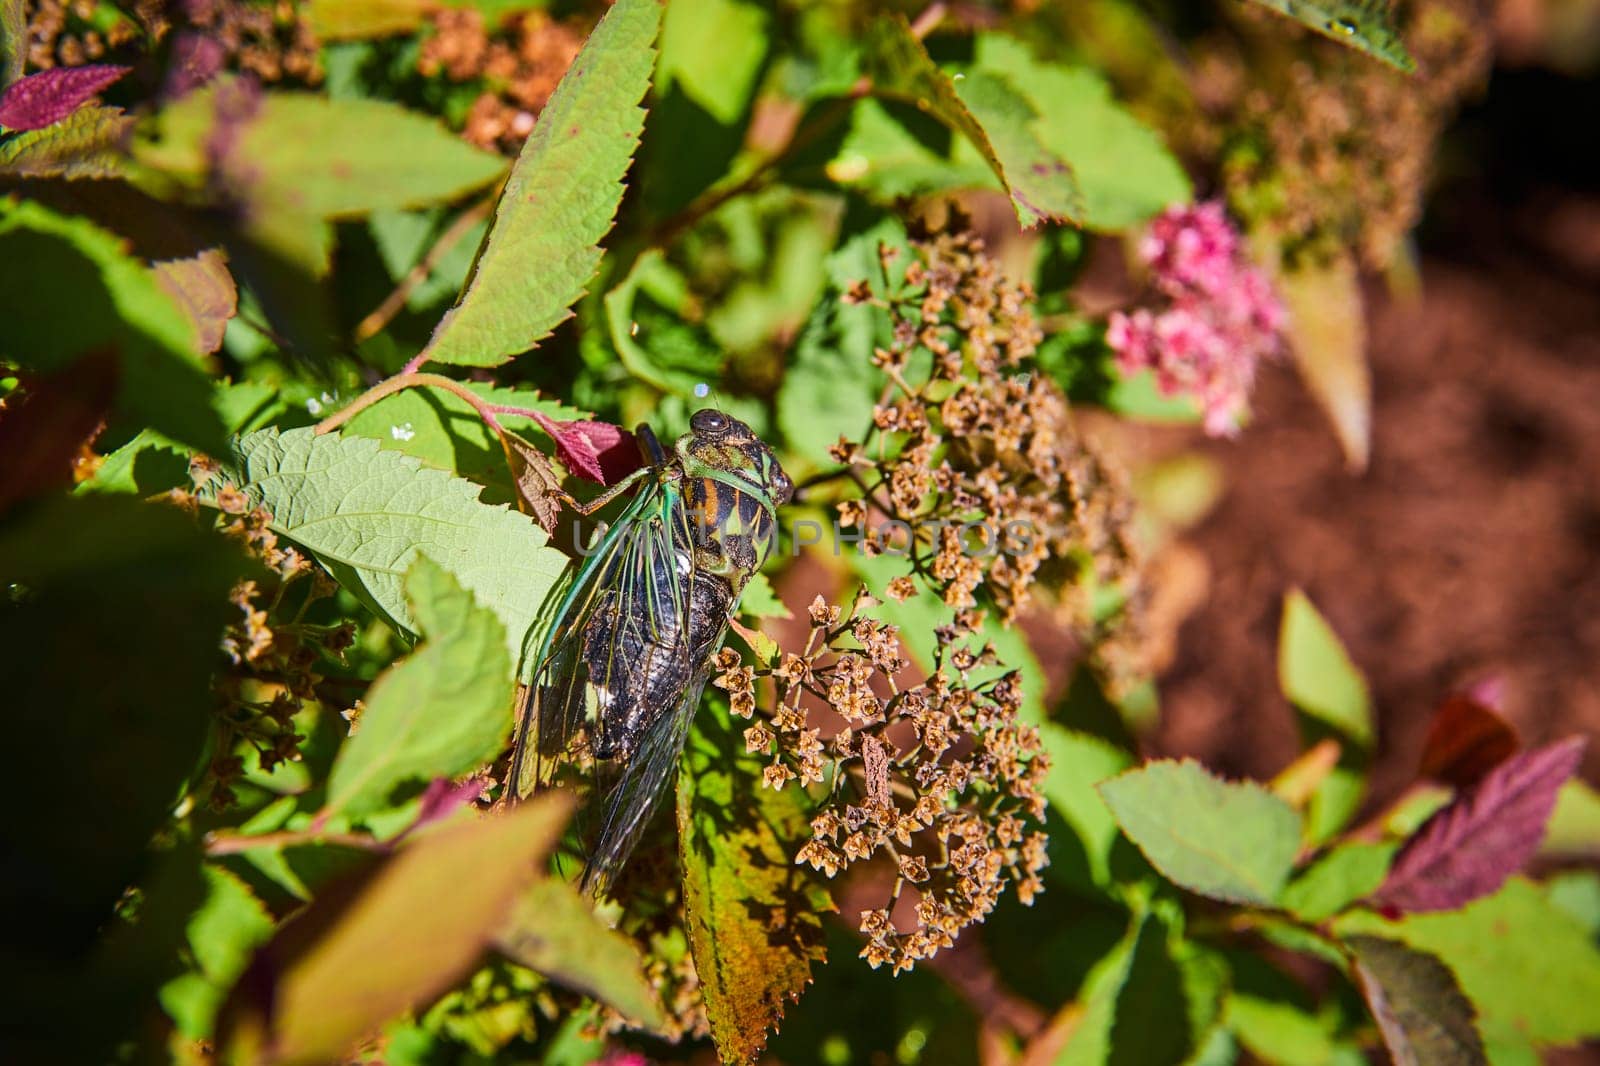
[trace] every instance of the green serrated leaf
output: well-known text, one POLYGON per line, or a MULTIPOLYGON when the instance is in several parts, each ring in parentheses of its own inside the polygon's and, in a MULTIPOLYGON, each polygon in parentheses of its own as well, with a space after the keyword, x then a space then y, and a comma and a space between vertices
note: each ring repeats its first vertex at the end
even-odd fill
POLYGON ((1369 912, 1354 912, 1336 920, 1335 931, 1344 936, 1365 933, 1396 940, 1439 957, 1455 974, 1463 991, 1479 1008, 1481 1033, 1490 1048, 1530 1040, 1539 1045, 1563 1045, 1600 1036, 1600 1013, 1593 1008, 1600 1000, 1600 951, 1578 921, 1550 901, 1535 883, 1514 876, 1499 892, 1456 911, 1409 915, 1400 922, 1389 922, 1369 912))
POLYGON ((1124 939, 1092 970, 1076 1000, 1083 1007, 1053 1059, 1057 1066, 1087 1066, 1106 1063, 1182 1062, 1191 1039, 1185 1011, 1186 995, 1183 976, 1170 954, 1167 924, 1152 914, 1138 916, 1124 939), (1162 1017, 1160 1025, 1150 1024, 1154 1015, 1162 1017))
POLYGON ((1083 200, 1083 224, 1088 228, 1115 232, 1145 221, 1172 204, 1191 200, 1192 191, 1187 175, 1157 133, 1115 102, 1106 81, 1093 69, 1040 62, 1022 42, 1003 34, 985 33, 977 38, 977 68, 1003 77, 1029 100, 1038 115, 1031 127, 1046 148, 1070 164, 1083 200))
POLYGON ((1391 0, 1255 0, 1260 4, 1276 11, 1335 41, 1372 56, 1404 72, 1414 72, 1416 66, 1394 25, 1391 0))
POLYGON ((604 1002, 638 1025, 657 1030, 666 1021, 658 995, 643 973, 644 959, 635 941, 597 920, 588 903, 571 884, 548 877, 533 884, 520 898, 511 918, 496 936, 496 947, 509 958, 569 988, 604 1002))
POLYGON ((1371 844, 1348 843, 1338 845, 1287 886, 1281 897, 1283 907, 1307 922, 1320 922, 1374 891, 1383 881, 1398 845, 1394 843, 1371 844))
POLYGON ((220 455, 226 445, 223 425, 211 405, 212 395, 192 325, 145 265, 127 253, 118 237, 81 218, 59 215, 36 203, 0 198, 0 290, 6 294, 6 324, 0 332, 0 356, 28 368, 50 373, 91 352, 115 353, 122 372, 117 406, 141 423, 202 450, 220 455))
POLYGON ((1256 783, 1221 781, 1192 761, 1156 761, 1102 783, 1098 788, 1121 828, 1163 875, 1182 887, 1213 898, 1244 903, 1270 904, 1278 898, 1289 876, 1299 846, 1300 818, 1292 808, 1256 783))
POLYGON ((1380 937, 1352 936, 1346 942, 1354 954, 1354 974, 1396 1066, 1482 1066, 1488 1061, 1475 1022, 1475 1008, 1462 992, 1449 968, 1435 956, 1380 937))
POLYGON ((259 1061, 270 1046, 274 1062, 339 1062, 355 1052, 357 1043, 403 1012, 424 1006, 469 973, 558 839, 571 807, 567 796, 551 793, 507 812, 435 828, 363 873, 323 893, 273 938, 234 987, 219 1019, 217 1047, 223 1061, 259 1061))
POLYGON ((130 166, 122 146, 134 120, 115 107, 89 106, 81 108, 61 121, 41 129, 21 132, 0 141, 0 175, 17 178, 113 179, 125 177, 130 166))
POLYGON ((678 776, 677 813, 687 927, 711 1032, 723 1061, 740 1065, 754 1060, 783 1016, 785 1005, 810 984, 812 963, 824 961, 821 913, 834 908, 827 894, 793 856, 810 832, 803 793, 795 786, 777 792, 761 784, 761 759, 746 753, 729 720, 720 714, 700 714, 692 729, 678 776))
POLYGON ((598 244, 610 229, 624 190, 622 182, 638 142, 646 111, 638 104, 648 89, 661 17, 661 0, 618 0, 599 23, 543 111, 504 187, 486 243, 458 304, 442 318, 425 352, 435 362, 491 367, 533 347, 571 314, 570 307, 583 295, 595 274, 602 254, 598 244))
POLYGON ((1007 81, 991 74, 969 75, 957 82, 937 67, 903 15, 881 17, 869 28, 863 47, 863 64, 874 94, 908 102, 965 136, 982 156, 1009 194, 1020 224, 1026 229, 1045 221, 1079 221, 1082 217, 1082 200, 1070 167, 1041 144, 1031 126, 1038 113, 1007 81))
POLYGON ((402 578, 417 554, 423 553, 448 571, 500 620, 509 650, 524 679, 534 666, 523 650, 537 637, 536 626, 549 594, 567 567, 567 557, 547 544, 547 535, 530 519, 504 507, 480 503, 477 485, 425 467, 415 458, 380 449, 376 441, 354 436, 316 435, 310 428, 282 432, 270 429, 247 435, 236 443, 238 486, 272 515, 270 528, 309 549, 347 589, 396 627, 414 634, 419 630, 402 588, 402 578))
POLYGON ((503 628, 493 613, 479 606, 453 576, 423 555, 418 555, 406 574, 405 586, 413 615, 425 638, 418 650, 380 676, 367 693, 358 731, 342 746, 329 774, 326 808, 356 818, 393 805, 395 788, 410 783, 419 786, 436 777, 455 778, 489 761, 505 747, 512 725, 512 671, 503 628))

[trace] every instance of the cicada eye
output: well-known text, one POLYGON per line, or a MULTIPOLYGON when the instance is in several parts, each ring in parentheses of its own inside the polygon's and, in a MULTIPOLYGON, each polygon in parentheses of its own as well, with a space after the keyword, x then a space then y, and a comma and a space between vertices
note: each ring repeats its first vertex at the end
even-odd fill
POLYGON ((794 486, 792 481, 786 473, 780 469, 774 468, 771 483, 773 495, 778 505, 786 504, 793 498, 794 486))
POLYGON ((712 409, 702 409, 694 414, 691 419, 691 429, 697 434, 716 436, 727 432, 731 424, 731 420, 722 412, 712 409))

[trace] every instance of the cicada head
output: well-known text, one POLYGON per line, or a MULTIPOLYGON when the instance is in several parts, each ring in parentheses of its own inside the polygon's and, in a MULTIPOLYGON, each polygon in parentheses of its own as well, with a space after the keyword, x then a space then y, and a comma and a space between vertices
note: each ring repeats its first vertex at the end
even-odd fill
POLYGON ((777 508, 792 499, 794 488, 792 481, 782 469, 770 447, 756 436, 745 423, 718 410, 707 408, 696 412, 691 419, 689 432, 678 439, 675 446, 687 476, 713 479, 755 496, 775 518, 777 508))

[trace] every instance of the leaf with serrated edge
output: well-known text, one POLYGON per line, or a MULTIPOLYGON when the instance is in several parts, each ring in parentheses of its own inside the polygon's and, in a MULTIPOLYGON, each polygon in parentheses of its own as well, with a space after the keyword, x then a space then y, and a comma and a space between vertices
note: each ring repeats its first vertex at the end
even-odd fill
POLYGON ((381 675, 368 691, 359 729, 340 749, 329 775, 326 809, 357 817, 389 806, 394 788, 405 783, 456 777, 487 762, 506 746, 512 724, 512 671, 503 628, 493 613, 479 606, 448 572, 420 554, 406 574, 405 586, 412 609, 426 639, 416 652, 381 675))
POLYGON ((1577 771, 1587 740, 1581 736, 1515 755, 1489 773, 1480 783, 1434 814, 1404 845, 1375 897, 1381 903, 1406 911, 1451 910, 1495 891, 1537 852, 1561 786, 1577 771))
POLYGON ((0 172, 8 176, 26 178, 109 179, 124 177, 129 167, 120 145, 134 121, 118 107, 89 106, 80 109, 62 121, 42 129, 18 133, 0 144, 0 172))
POLYGON ((659 998, 643 973, 644 960, 635 941, 597 920, 588 903, 569 883, 548 877, 535 883, 522 895, 509 921, 496 935, 496 948, 509 958, 569 988, 610 1005, 634 1023, 658 1030, 665 1021, 659 998))
POLYGON ((974 83, 959 90, 950 77, 937 67, 902 15, 882 17, 870 27, 864 47, 864 62, 874 94, 908 102, 965 136, 975 146, 1008 192, 1020 225, 1027 229, 1044 221, 1076 221, 1082 218, 1081 198, 1069 166, 1042 146, 1030 128, 1037 112, 1008 83, 993 74, 963 78, 974 83))
POLYGON ((1488 1061, 1475 1022, 1476 1010, 1461 990, 1449 968, 1436 957, 1391 940, 1363 935, 1351 937, 1345 942, 1354 953, 1354 975, 1396 1066, 1481 1066, 1488 1061))
POLYGON ((1320 34, 1378 59, 1402 71, 1412 72, 1416 67, 1393 24, 1391 0, 1255 0, 1261 4, 1297 21, 1320 34))
POLYGON ((695 721, 678 777, 677 815, 688 934, 713 1039, 724 1062, 742 1064, 754 1061, 782 1017, 786 1001, 796 999, 811 980, 811 964, 824 958, 820 912, 834 909, 826 894, 792 858, 796 846, 811 833, 798 787, 772 791, 761 784, 761 760, 747 754, 725 717, 705 713, 695 721))
POLYGON ((1281 800, 1254 782, 1233 783, 1216 778, 1195 762, 1161 760, 1101 783, 1099 790, 1121 829, 1167 879, 1196 893, 1231 902, 1269 904, 1276 900, 1289 875, 1300 843, 1300 816, 1281 800))
POLYGON ((310 906, 284 925, 235 986, 223 1011, 218 1038, 221 1061, 260 1061, 269 1046, 273 1063, 344 1061, 357 1043, 403 1011, 424 1006, 471 971, 558 838, 570 811, 569 797, 553 792, 506 812, 432 830, 369 870, 323 891, 310 906))
POLYGON ((534 346, 565 320, 594 277, 601 258, 599 243, 610 229, 624 190, 623 182, 642 131, 645 111, 639 104, 649 86, 661 16, 660 0, 618 0, 596 27, 541 114, 506 183, 486 243, 459 302, 441 320, 424 354, 434 362, 493 367, 534 346))
POLYGON ((270 428, 239 439, 237 485, 272 515, 270 528, 310 550, 341 583, 377 613, 412 634, 418 630, 402 589, 403 574, 420 552, 453 574, 504 626, 507 645, 525 680, 534 664, 522 655, 547 598, 568 564, 567 557, 547 544, 547 535, 531 519, 507 508, 480 503, 475 484, 423 466, 417 459, 380 448, 375 440, 316 434, 308 428, 282 432, 270 428))

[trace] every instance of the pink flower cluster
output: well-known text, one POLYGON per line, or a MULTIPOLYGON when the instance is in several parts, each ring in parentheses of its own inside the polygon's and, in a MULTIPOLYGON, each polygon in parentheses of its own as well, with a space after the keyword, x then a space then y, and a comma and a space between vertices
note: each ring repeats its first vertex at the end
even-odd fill
POLYGON ((1191 393, 1203 404, 1205 432, 1212 436, 1232 436, 1246 410, 1258 359, 1277 355, 1286 314, 1264 273, 1249 263, 1237 233, 1219 202, 1175 206, 1154 220, 1140 241, 1138 251, 1163 302, 1159 308, 1112 313, 1106 340, 1117 356, 1119 369, 1126 375, 1147 368, 1153 370, 1163 394, 1191 393))

